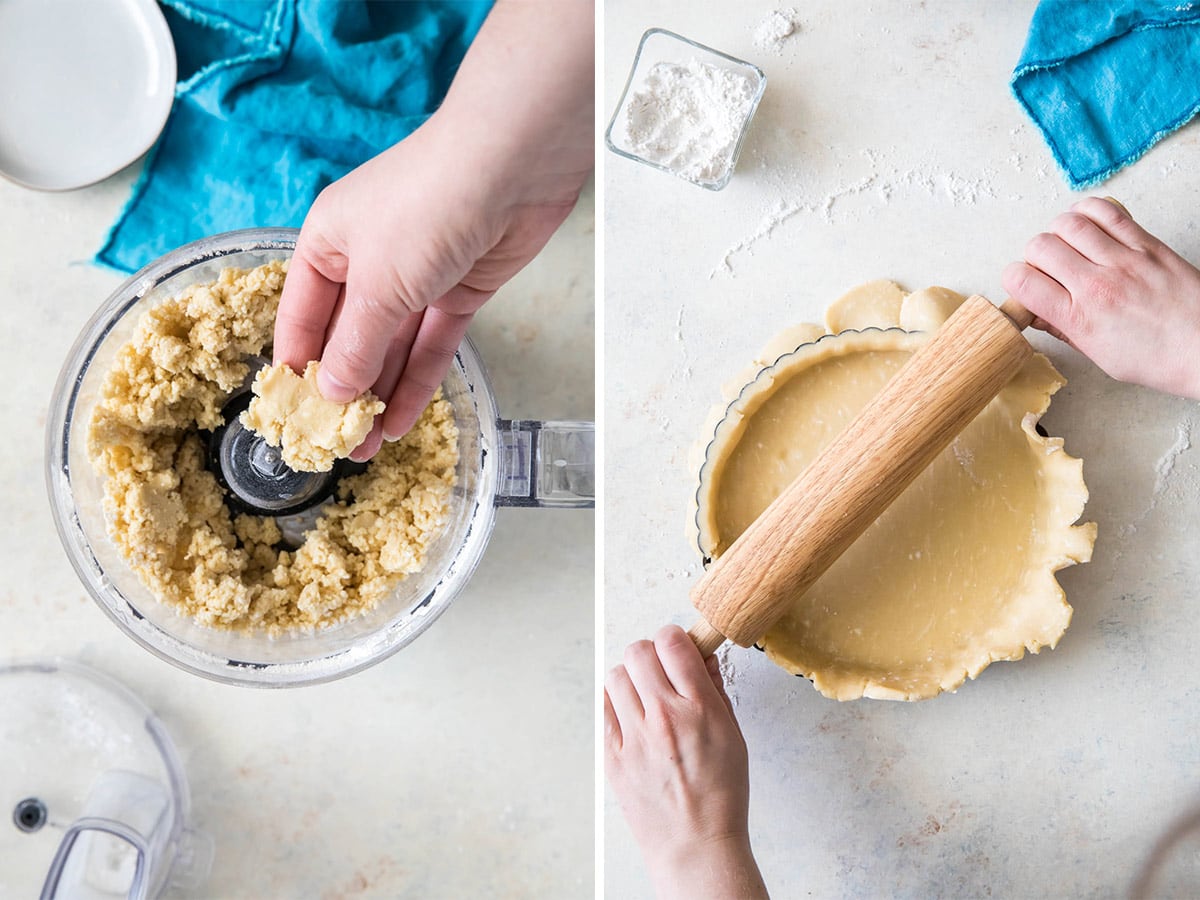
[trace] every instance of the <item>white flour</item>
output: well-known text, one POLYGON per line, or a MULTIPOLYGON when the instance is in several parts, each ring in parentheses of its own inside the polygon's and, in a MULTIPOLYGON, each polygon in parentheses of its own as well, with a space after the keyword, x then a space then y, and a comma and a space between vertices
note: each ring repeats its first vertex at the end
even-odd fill
POLYGON ((697 183, 711 183, 721 180, 730 168, 739 135, 752 106, 756 85, 744 74, 691 59, 685 64, 662 62, 655 64, 632 93, 626 105, 624 136, 627 148, 637 155, 697 183))
POLYGON ((1191 449, 1191 422, 1186 419, 1177 424, 1175 442, 1158 460, 1155 467, 1156 479, 1154 489, 1154 495, 1163 493, 1174 470, 1178 459, 1181 454, 1191 449))
POLYGON ((754 42, 757 48, 765 52, 782 53, 784 42, 799 30, 798 12, 793 8, 785 8, 769 12, 757 26, 754 35, 754 42))
MULTIPOLYGON (((996 168, 985 166, 965 175, 928 160, 911 167, 905 167, 885 149, 863 148, 856 159, 846 155, 828 173, 819 173, 776 161, 780 153, 762 149, 768 142, 762 141, 751 152, 763 171, 760 177, 769 189, 764 195, 768 201, 761 206, 759 223, 750 231, 729 245, 709 274, 710 279, 723 275, 736 278, 735 264, 740 258, 753 256, 757 245, 771 238, 783 224, 798 216, 818 218, 829 224, 858 222, 874 205, 891 203, 894 199, 914 195, 943 199, 952 207, 973 207, 1001 201, 995 182, 1001 173, 996 168)), ((1007 196, 1006 201, 1021 201, 1021 194, 1007 196)))

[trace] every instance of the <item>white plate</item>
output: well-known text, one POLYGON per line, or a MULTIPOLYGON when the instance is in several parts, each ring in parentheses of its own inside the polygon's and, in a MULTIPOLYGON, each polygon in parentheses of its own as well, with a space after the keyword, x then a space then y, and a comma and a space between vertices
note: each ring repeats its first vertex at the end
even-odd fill
POLYGON ((0 0, 0 174, 24 186, 45 190, 67 190, 88 185, 108 177, 135 160, 151 147, 167 120, 174 94, 177 58, 165 19, 153 0, 0 0))

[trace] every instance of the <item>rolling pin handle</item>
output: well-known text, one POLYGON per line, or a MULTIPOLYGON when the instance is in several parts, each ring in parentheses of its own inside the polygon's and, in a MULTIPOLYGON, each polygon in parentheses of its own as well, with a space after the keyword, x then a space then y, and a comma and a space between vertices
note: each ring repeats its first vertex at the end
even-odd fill
POLYGON ((1131 219, 1133 218, 1126 207, 1118 200, 1114 197, 1110 196, 1106 196, 1104 199, 1115 206, 1131 219))
POLYGON ((1031 325, 1035 316, 1013 299, 1009 298, 1004 301, 999 307, 1000 311, 1008 317, 1019 330, 1023 330, 1031 325))
POLYGON ((706 619, 700 619, 688 629, 687 633, 699 650, 702 656, 706 659, 714 654, 717 649, 726 641, 726 637, 710 625, 706 619))

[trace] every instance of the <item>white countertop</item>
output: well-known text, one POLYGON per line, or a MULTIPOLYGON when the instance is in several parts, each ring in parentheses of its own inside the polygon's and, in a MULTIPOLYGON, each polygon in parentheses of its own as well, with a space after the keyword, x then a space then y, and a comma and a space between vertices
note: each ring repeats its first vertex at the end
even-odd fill
MULTIPOLYGON (((608 154, 605 174, 606 333, 606 665, 615 664, 625 644, 670 621, 691 624, 687 590, 701 572, 697 554, 683 535, 688 499, 696 487, 686 459, 723 381, 742 369, 767 338, 787 324, 819 320, 827 303, 858 282, 886 276, 913 290, 933 283, 1001 299, 1000 270, 1073 199, 1041 139, 1008 92, 1009 75, 1020 54, 1035 2, 988 3, 941 0, 910 4, 810 0, 800 5, 801 30, 775 55, 755 48, 754 29, 773 3, 608 0, 606 6, 605 111, 612 113, 642 31, 659 25, 756 63, 767 72, 768 86, 733 182, 717 194, 608 154)), ((751 755, 751 837, 773 897, 1123 895, 1151 844, 1173 818, 1200 800, 1200 694, 1193 672, 1200 601, 1200 415, 1197 404, 1113 382, 1073 351, 1040 334, 1034 339, 1069 379, 1043 421, 1083 463, 1091 498, 1084 516, 1100 525, 1093 562, 1060 573, 1075 619, 1058 648, 1015 663, 997 663, 956 693, 918 704, 829 701, 752 650, 726 649, 727 677, 751 755)), ((1097 190, 1119 197, 1141 222, 1193 261, 1200 260, 1200 126, 1193 122, 1097 190)), ((651 895, 638 854, 609 792, 604 867, 608 897, 633 898, 651 895)))
MULTIPOLYGON (((181 749, 191 785, 194 827, 215 838, 215 858, 209 880, 196 892, 171 891, 167 896, 216 898, 319 897, 590 897, 593 883, 593 634, 594 515, 587 511, 501 510, 489 549, 473 581, 445 615, 414 644, 369 671, 324 686, 274 692, 226 687, 177 670, 134 645, 89 599, 70 568, 52 524, 43 481, 43 436, 50 393, 68 348, 85 321, 122 278, 88 263, 133 183, 134 167, 97 186, 73 193, 41 195, 0 181, 0 280, 6 299, 0 325, 0 355, 7 434, 0 483, 9 514, 0 521, 0 660, 57 656, 78 658, 124 682, 160 715, 181 749)), ((593 418, 593 194, 590 190, 543 254, 482 311, 470 331, 492 375, 501 414, 513 418, 593 418)), ((8 809, 0 811, 0 827, 8 827, 8 809)))

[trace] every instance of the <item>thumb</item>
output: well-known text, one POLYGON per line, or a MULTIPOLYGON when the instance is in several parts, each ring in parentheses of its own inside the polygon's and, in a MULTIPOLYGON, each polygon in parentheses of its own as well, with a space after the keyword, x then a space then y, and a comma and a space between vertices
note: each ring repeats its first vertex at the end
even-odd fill
POLYGON ((355 278, 353 270, 348 274, 343 305, 335 320, 322 354, 318 378, 319 391, 328 400, 348 402, 369 389, 378 380, 393 338, 411 311, 393 288, 374 279, 355 278))

